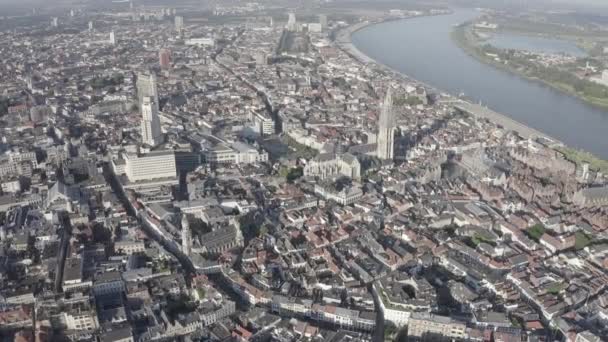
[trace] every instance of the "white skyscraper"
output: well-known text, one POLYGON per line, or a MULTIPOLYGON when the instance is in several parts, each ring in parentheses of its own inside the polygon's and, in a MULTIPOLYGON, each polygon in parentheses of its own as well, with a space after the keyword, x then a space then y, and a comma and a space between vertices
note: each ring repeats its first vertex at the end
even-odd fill
POLYGON ((394 156, 394 139, 395 121, 392 106, 392 99, 391 90, 389 87, 382 107, 378 125, 377 148, 377 157, 383 160, 392 160, 394 156))
POLYGON ((156 75, 152 72, 148 73, 138 73, 136 86, 137 86, 138 101, 138 105, 141 107, 142 106, 144 97, 152 97, 157 113, 159 110, 159 103, 157 87, 157 80, 156 75))
POLYGON ((175 28, 178 32, 182 30, 183 30, 184 26, 184 18, 181 16, 176 16, 175 19, 175 28))
POLYGON ((116 45, 116 39, 114 31, 112 31, 111 30, 110 35, 109 41, 111 45, 116 45))
POLYGON ((160 122, 156 105, 154 101, 153 97, 145 96, 143 100, 141 108, 142 117, 141 128, 142 141, 143 143, 151 146, 155 146, 161 143, 163 139, 162 134, 160 122))
POLYGON ((89 31, 92 31, 94 27, 93 21, 89 21, 88 26, 89 31))
POLYGON ((297 31, 297 22, 295 13, 289 13, 289 15, 287 25, 287 30, 292 31, 297 31))
POLYGON ((320 15, 319 16, 319 23, 321 24, 322 28, 322 30, 326 30, 328 26, 328 22, 327 15, 323 14, 322 14, 320 15))

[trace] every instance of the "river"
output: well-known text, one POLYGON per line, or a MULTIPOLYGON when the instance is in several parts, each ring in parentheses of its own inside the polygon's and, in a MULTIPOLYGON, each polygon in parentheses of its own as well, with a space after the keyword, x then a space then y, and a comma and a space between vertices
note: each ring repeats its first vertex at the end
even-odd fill
POLYGON ((455 26, 476 17, 479 13, 473 10, 458 10, 448 15, 432 16, 392 21, 366 27, 352 34, 352 42, 359 50, 376 61, 434 87, 455 95, 462 93, 496 111, 558 139, 569 146, 585 150, 608 160, 608 112, 585 103, 577 98, 569 96, 540 83, 530 81, 521 77, 485 64, 468 55, 453 42, 450 35, 455 26))

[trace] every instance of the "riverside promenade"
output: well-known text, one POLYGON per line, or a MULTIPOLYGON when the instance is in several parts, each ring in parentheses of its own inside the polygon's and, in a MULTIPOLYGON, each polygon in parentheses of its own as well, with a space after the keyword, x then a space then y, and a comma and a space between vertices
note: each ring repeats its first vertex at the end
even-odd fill
POLYGON ((482 119, 486 119, 504 128, 518 133, 522 137, 528 139, 540 139, 544 140, 546 144, 552 147, 564 145, 556 139, 535 129, 523 124, 504 115, 496 112, 486 107, 461 100, 457 100, 452 103, 455 109, 457 110, 482 119))

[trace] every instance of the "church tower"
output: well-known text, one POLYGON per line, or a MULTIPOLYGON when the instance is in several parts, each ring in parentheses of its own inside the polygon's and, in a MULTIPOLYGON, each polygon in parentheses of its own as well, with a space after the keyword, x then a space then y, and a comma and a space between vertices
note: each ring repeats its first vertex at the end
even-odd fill
POLYGON ((383 160, 392 160, 394 156, 394 141, 395 121, 392 106, 392 100, 391 87, 387 91, 385 99, 381 109, 381 112, 378 125, 377 146, 377 157, 383 160))

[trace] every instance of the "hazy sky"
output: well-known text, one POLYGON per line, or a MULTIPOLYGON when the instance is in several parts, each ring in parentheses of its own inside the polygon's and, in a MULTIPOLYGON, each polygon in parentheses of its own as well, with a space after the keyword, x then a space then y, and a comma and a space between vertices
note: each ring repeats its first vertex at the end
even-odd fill
MULTIPOLYGON (((506 4, 516 4, 519 6, 524 6, 529 5, 535 7, 541 4, 547 5, 548 9, 553 9, 556 7, 574 9, 589 9, 589 7, 595 7, 608 8, 608 0, 429 0, 429 3, 434 3, 441 2, 445 3, 456 2, 461 4, 466 3, 474 3, 480 6, 484 5, 490 7, 494 4, 499 4, 503 6, 506 4)), ((72 4, 76 5, 86 3, 100 3, 109 2, 112 0, 0 0, 0 6, 26 8, 34 6, 43 7, 46 5, 55 5, 60 4, 65 5, 72 4)), ((366 2, 383 1, 381 0, 333 0, 347 2, 351 1, 358 2, 366 2)), ((134 0, 138 3, 145 3, 147 0, 134 0)), ((170 0, 166 0, 167 6, 175 2, 170 0)), ((256 0, 263 3, 266 0, 256 0)), ((407 0, 403 0, 403 2, 411 2, 407 0)))

